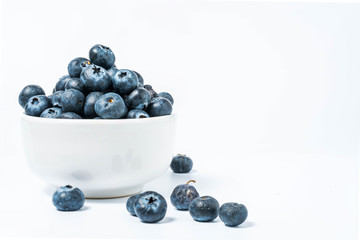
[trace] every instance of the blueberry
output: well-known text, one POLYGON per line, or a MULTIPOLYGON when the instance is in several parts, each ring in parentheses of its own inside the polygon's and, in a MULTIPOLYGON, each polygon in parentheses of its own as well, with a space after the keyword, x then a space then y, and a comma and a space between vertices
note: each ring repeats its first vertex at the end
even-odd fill
POLYGON ((80 77, 82 71, 88 67, 92 67, 96 65, 93 64, 89 62, 91 61, 84 61, 86 62, 82 62, 80 65, 81 71, 79 77, 80 77))
POLYGON ((51 100, 53 107, 60 107, 60 108, 62 107, 61 102, 61 97, 64 92, 65 91, 59 90, 61 91, 57 91, 52 95, 51 100))
POLYGON ((164 197, 158 193, 153 191, 148 191, 141 194, 140 195, 134 202, 134 208, 135 214, 139 217, 141 221, 149 223, 153 223, 162 220, 165 216, 167 209, 167 203, 164 197))
POLYGON ((158 95, 155 90, 153 90, 152 86, 147 84, 148 85, 143 85, 143 87, 149 91, 151 96, 151 98, 159 97, 158 96, 158 95))
POLYGON ((144 85, 144 81, 142 76, 137 72, 133 70, 132 71, 137 75, 139 83, 141 83, 141 85, 144 85))
POLYGON ((166 115, 170 115, 172 112, 172 105, 168 99, 161 97, 156 97, 151 100, 146 110, 150 117, 162 116, 166 115))
POLYGON ((118 119, 123 117, 127 115, 128 110, 121 96, 115 93, 107 93, 99 97, 95 104, 95 110, 96 114, 102 118, 109 119, 118 119))
POLYGON ((73 113, 81 114, 81 113, 83 109, 85 98, 84 94, 79 91, 75 89, 71 89, 64 91, 64 92, 61 96, 61 103, 63 112, 75 112, 73 113))
POLYGON ((89 60, 85 58, 81 57, 80 57, 73 59, 68 65, 68 72, 70 76, 70 77, 75 78, 79 78, 81 73, 82 69, 81 65, 86 62, 89 62, 89 60))
POLYGON ((92 92, 88 94, 85 100, 84 109, 84 115, 89 118, 93 118, 97 116, 97 115, 94 108, 95 104, 95 103, 100 96, 104 94, 100 92, 92 92))
POLYGON ((79 92, 84 92, 85 88, 84 84, 81 80, 80 78, 71 78, 70 81, 69 79, 65 85, 65 90, 71 89, 75 89, 81 91, 79 92))
POLYGON ((174 103, 174 101, 173 97, 169 94, 171 93, 165 92, 162 92, 158 93, 159 98, 160 97, 163 97, 167 99, 171 102, 172 106, 174 103))
POLYGON ((63 92, 65 89, 65 85, 67 81, 71 79, 72 78, 68 75, 64 75, 66 76, 61 77, 58 81, 55 87, 55 90, 58 91, 62 90, 63 92))
POLYGON ((148 118, 150 117, 145 111, 137 109, 132 109, 134 110, 129 111, 126 117, 126 118, 130 119, 128 118, 137 118, 135 119, 142 118, 148 118))
POLYGON ((135 194, 137 195, 134 195, 129 198, 128 199, 126 203, 126 206, 127 210, 131 215, 136 216, 134 209, 134 203, 136 199, 141 195, 139 194, 135 194))
POLYGON ((194 186, 189 185, 190 182, 195 182, 194 180, 190 180, 185 184, 178 185, 173 191, 170 197, 171 202, 173 206, 177 208, 179 210, 188 210, 190 205, 191 201, 198 197, 199 197, 199 193, 197 191, 194 186))
POLYGON ((54 193, 52 197, 52 201, 54 205, 58 210, 65 211, 75 211, 81 209, 83 206, 85 201, 85 197, 82 191, 78 188, 74 188, 70 185, 66 185, 66 186, 61 187, 54 193))
POLYGON ((116 67, 112 67, 106 71, 108 72, 108 73, 111 78, 113 78, 113 77, 118 70, 116 67))
POLYGON ((96 118, 92 118, 95 119, 103 119, 100 117, 94 117, 96 118))
POLYGON ((125 102, 129 109, 137 109, 141 110, 146 109, 151 99, 149 91, 144 88, 137 88, 129 94, 125 100, 125 102))
POLYGON ((220 211, 219 216, 221 220, 227 226, 233 227, 241 224, 245 221, 248 215, 248 211, 246 207, 242 204, 240 204, 232 202, 227 202, 229 203, 225 203, 220 207, 220 211))
POLYGON ((90 92, 97 91, 103 91, 107 89, 111 83, 111 79, 109 75, 105 69, 99 66, 94 65, 90 65, 90 66, 84 69, 81 73, 80 78, 82 81, 84 85, 86 90, 90 92))
POLYGON ((90 61, 96 65, 100 66, 106 69, 108 69, 113 66, 113 65, 115 61, 115 56, 111 49, 108 47, 98 44, 97 44, 90 49, 89 53, 90 61))
POLYGON ((52 93, 53 94, 57 91, 55 90, 57 89, 53 88, 52 93))
POLYGON ((53 107, 51 108, 46 109, 41 113, 40 117, 47 118, 58 118, 62 113, 62 109, 58 107, 53 107))
POLYGON ((25 113, 26 115, 35 116, 40 116, 41 113, 46 109, 52 107, 52 105, 50 100, 47 96, 43 95, 37 95, 28 99, 27 103, 25 105, 24 110, 25 108, 25 113))
POLYGON ((138 79, 135 73, 129 70, 125 69, 119 69, 114 75, 112 79, 112 84, 115 91, 121 95, 125 95, 130 94, 133 90, 137 88, 138 83, 138 79))
POLYGON ((36 85, 29 85, 25 87, 24 87, 22 91, 20 93, 18 99, 19 104, 24 108, 26 103, 27 103, 28 99, 36 95, 45 95, 45 93, 43 89, 40 86, 36 85))
POLYGON ((218 201, 214 198, 210 196, 204 196, 202 197, 198 197, 191 201, 189 208, 190 215, 192 216, 194 220, 202 222, 206 222, 213 221, 219 214, 219 205, 218 201))
POLYGON ((83 118, 79 115, 73 112, 66 112, 64 113, 63 113, 57 118, 62 119, 81 119, 83 118))
POLYGON ((177 154, 172 160, 170 166, 174 173, 186 173, 190 172, 193 166, 193 162, 191 158, 185 155, 179 154, 177 154))

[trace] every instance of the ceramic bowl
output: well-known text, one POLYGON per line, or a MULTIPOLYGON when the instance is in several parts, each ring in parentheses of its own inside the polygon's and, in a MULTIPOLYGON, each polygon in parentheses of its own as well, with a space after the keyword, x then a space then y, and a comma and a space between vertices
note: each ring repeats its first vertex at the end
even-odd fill
POLYGON ((87 198, 107 198, 127 196, 141 191, 144 184, 155 179, 164 173, 169 166, 173 155, 176 123, 176 118, 174 114, 165 116, 141 119, 96 120, 92 119, 52 119, 28 116, 24 114, 22 118, 22 130, 25 156, 31 170, 37 175, 48 183, 57 187, 69 184, 80 188, 87 198))

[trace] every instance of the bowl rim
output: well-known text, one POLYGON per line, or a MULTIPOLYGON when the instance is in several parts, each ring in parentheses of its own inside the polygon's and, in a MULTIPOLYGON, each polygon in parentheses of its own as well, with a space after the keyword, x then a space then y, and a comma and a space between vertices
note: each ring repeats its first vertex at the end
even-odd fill
POLYGON ((45 123, 49 123, 49 124, 53 123, 58 124, 88 125, 88 124, 95 125, 100 125, 129 124, 140 124, 168 122, 169 120, 178 118, 177 117, 177 113, 173 113, 169 115, 154 117, 145 118, 137 119, 65 119, 49 118, 45 118, 34 116, 27 115, 23 112, 21 117, 23 121, 34 122, 45 123))

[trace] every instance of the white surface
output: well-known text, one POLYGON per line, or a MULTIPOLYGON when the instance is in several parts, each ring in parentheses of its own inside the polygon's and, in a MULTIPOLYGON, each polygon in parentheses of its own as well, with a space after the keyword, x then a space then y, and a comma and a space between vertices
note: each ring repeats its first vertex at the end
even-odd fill
POLYGON ((161 176, 169 168, 169 161, 173 156, 175 142, 176 120, 176 114, 156 118, 121 120, 102 120, 96 121, 87 119, 83 120, 71 121, 67 119, 48 119, 28 116, 24 114, 22 118, 22 134, 25 157, 31 170, 49 184, 58 187, 63 186, 65 182, 70 185, 76 186, 84 192, 86 198, 106 198, 126 196, 140 192, 144 184, 161 176))
POLYGON ((199 1, 183 2, 141 1, 17 1, 4 1, 2 16, 2 55, 0 95, 1 147, 0 178, 1 195, 0 214, 0 237, 113 237, 163 238, 178 237, 219 238, 260 240, 265 239, 325 239, 329 240, 356 239, 358 219, 358 162, 360 110, 360 26, 360 4, 338 4, 250 3, 199 1), (137 70, 157 91, 169 91, 175 98, 174 108, 179 117, 176 153, 185 153, 194 159, 194 171, 189 175, 176 175, 169 173, 145 186, 145 190, 156 190, 169 199, 172 188, 193 178, 201 195, 212 195, 221 202, 235 201, 245 204, 249 210, 249 219, 241 228, 226 228, 218 219, 213 223, 203 224, 192 221, 187 212, 179 212, 170 207, 166 217, 161 224, 143 224, 126 213, 124 199, 100 201, 87 201, 84 211, 69 213, 57 212, 51 204, 52 190, 31 174, 26 165, 22 152, 20 128, 21 110, 17 102, 17 95, 25 85, 32 83, 41 85, 49 94, 59 77, 65 74, 68 62, 75 57, 86 56, 89 48, 98 42, 110 46, 115 52, 117 66, 137 70))

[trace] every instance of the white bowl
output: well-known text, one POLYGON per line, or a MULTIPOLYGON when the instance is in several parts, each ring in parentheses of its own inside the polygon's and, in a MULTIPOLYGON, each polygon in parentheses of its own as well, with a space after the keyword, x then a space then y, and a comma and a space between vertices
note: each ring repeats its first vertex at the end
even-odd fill
POLYGON ((174 114, 166 116, 141 119, 98 120, 94 119, 52 119, 28 116, 24 114, 22 118, 22 127, 25 155, 29 166, 34 173, 50 184, 58 187, 69 184, 80 188, 87 198, 106 198, 127 196, 141 191, 144 184, 162 175, 170 165, 173 154, 175 136, 176 118, 174 114))

